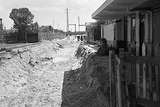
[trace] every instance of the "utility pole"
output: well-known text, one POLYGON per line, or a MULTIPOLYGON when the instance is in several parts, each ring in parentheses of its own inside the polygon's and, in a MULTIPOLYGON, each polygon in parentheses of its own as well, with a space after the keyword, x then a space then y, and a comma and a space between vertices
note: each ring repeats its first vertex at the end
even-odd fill
POLYGON ((67 24, 66 31, 68 34, 69 30, 69 19, 68 8, 66 10, 67 20, 67 24))
POLYGON ((85 25, 81 24, 80 23, 80 17, 78 15, 78 29, 80 33, 80 27, 84 26, 85 27, 87 25, 83 24, 85 25))
POLYGON ((80 31, 80 17, 78 15, 78 31, 80 31))
POLYGON ((55 26, 55 19, 53 17, 53 29, 55 26))

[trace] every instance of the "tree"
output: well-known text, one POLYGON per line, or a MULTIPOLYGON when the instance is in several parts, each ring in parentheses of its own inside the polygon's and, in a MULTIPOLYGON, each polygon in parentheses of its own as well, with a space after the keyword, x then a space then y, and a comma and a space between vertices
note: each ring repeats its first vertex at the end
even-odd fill
POLYGON ((41 26, 40 29, 41 32, 53 32, 53 30, 54 30, 52 26, 48 25, 50 26, 41 26))
POLYGON ((20 34, 20 35, 24 35, 25 37, 25 34, 26 28, 30 26, 33 22, 34 15, 30 12, 28 8, 21 8, 17 9, 12 9, 12 10, 9 17, 14 21, 14 28, 18 30, 20 34))

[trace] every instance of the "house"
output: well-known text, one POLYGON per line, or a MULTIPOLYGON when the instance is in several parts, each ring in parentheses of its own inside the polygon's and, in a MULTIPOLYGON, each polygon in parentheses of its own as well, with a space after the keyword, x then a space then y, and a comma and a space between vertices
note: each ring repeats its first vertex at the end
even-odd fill
POLYGON ((2 44, 3 40, 3 35, 4 37, 3 33, 3 29, 2 18, 0 18, 0 41, 2 44))
POLYGON ((2 18, 0 18, 0 31, 4 30, 3 29, 2 18))
POLYGON ((86 22, 86 27, 87 41, 89 42, 93 42, 99 40, 100 40, 101 36, 100 37, 101 33, 101 30, 100 23, 96 22, 88 22, 87 24, 86 22))
POLYGON ((128 55, 122 58, 120 54, 118 58, 118 68, 111 64, 111 84, 111 88, 110 86, 111 94, 110 107, 160 107, 160 74, 159 70, 160 58, 160 35, 159 37, 160 31, 160 0, 107 0, 91 15, 94 19, 103 21, 106 23, 101 24, 101 37, 105 37, 105 38, 110 40, 110 38, 117 43, 116 48, 128 55))

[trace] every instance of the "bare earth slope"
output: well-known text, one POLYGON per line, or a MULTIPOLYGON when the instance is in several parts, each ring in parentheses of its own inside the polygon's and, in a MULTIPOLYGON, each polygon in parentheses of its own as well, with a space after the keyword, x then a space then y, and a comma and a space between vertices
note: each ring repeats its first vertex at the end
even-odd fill
POLYGON ((62 97, 62 87, 63 83, 64 71, 68 71, 72 69, 73 63, 77 63, 77 59, 73 56, 78 47, 79 43, 72 40, 68 38, 66 38, 62 40, 48 41, 43 41, 43 42, 33 46, 28 46, 20 48, 12 49, 11 52, 8 52, 0 56, 1 57, 0 70, 0 107, 61 107, 62 97))
POLYGON ((62 40, 47 41, 43 41, 40 43, 32 45, 27 45, 22 47, 12 48, 7 52, 0 54, 0 100, 0 107, 108 107, 107 96, 107 79, 108 73, 107 75, 108 63, 108 57, 103 57, 95 56, 93 52, 96 52, 95 46, 93 46, 86 44, 81 44, 73 39, 71 38, 66 38, 62 40))
POLYGON ((97 56, 94 54, 95 50, 91 47, 93 46, 88 46, 87 44, 85 45, 81 45, 78 50, 76 55, 82 60, 82 66, 76 69, 68 71, 66 71, 64 75, 63 90, 63 97, 62 107, 108 107, 108 99, 107 95, 109 90, 107 89, 108 73, 108 57, 101 57, 97 56))

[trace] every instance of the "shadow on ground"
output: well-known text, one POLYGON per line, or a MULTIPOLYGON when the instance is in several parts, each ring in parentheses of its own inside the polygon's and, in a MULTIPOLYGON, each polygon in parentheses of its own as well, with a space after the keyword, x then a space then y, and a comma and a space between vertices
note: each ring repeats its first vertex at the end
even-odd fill
POLYGON ((104 94, 100 88, 101 87, 97 81, 95 81, 88 75, 89 74, 84 72, 84 68, 83 66, 80 68, 75 70, 67 71, 64 74, 64 78, 62 94, 62 103, 61 107, 107 107, 108 105, 106 101, 108 101, 107 100, 104 94))

